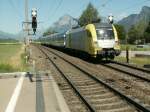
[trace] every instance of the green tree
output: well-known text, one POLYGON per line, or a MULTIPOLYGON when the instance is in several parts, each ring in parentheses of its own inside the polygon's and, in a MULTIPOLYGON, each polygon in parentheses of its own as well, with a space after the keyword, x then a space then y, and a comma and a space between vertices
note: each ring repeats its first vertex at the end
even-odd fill
POLYGON ((138 40, 139 42, 137 43, 143 44, 144 36, 144 32, 147 26, 147 23, 145 21, 141 20, 140 22, 135 25, 135 27, 137 31, 138 36, 138 40))
POLYGON ((138 38, 138 43, 143 44, 144 41, 142 40, 147 40, 145 37, 149 36, 148 35, 146 32, 145 34, 146 30, 147 26, 148 28, 148 21, 146 21, 143 19, 141 20, 133 26, 135 27, 135 28, 137 32, 138 38))
POLYGON ((125 34, 125 30, 123 26, 121 25, 115 24, 115 28, 116 28, 118 34, 118 38, 121 40, 125 40, 126 35, 125 34))
POLYGON ((86 25, 93 22, 94 21, 95 21, 99 20, 100 23, 100 19, 100 18, 97 10, 90 2, 87 7, 83 12, 79 19, 79 24, 82 26, 86 25))
POLYGON ((132 26, 129 31, 128 34, 128 43, 130 44, 134 44, 136 41, 137 39, 138 41, 139 37, 137 29, 133 26, 132 26))
POLYGON ((147 43, 150 43, 150 21, 148 25, 148 26, 145 31, 144 34, 144 38, 147 43))

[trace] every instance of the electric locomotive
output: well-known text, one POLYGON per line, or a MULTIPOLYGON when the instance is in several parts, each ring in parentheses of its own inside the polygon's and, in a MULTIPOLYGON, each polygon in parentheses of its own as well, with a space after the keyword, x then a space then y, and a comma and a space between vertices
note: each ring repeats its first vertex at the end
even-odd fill
POLYGON ((67 32, 66 37, 66 48, 73 49, 71 50, 76 50, 80 52, 88 53, 90 56, 101 59, 104 58, 108 58, 112 59, 120 54, 120 47, 117 32, 114 26, 114 25, 107 23, 97 23, 93 24, 89 24, 84 27, 75 29, 73 29, 67 32))
POLYGON ((119 41, 116 29, 114 25, 113 26, 112 21, 109 22, 111 23, 97 23, 89 24, 85 26, 78 28, 68 30, 66 33, 58 33, 47 36, 42 39, 41 42, 45 44, 49 44, 53 46, 60 47, 61 47, 64 49, 69 49, 73 51, 80 52, 81 55, 81 53, 90 55, 92 57, 100 59, 106 58, 107 59, 114 59, 114 57, 119 55, 120 53, 120 48, 119 41))

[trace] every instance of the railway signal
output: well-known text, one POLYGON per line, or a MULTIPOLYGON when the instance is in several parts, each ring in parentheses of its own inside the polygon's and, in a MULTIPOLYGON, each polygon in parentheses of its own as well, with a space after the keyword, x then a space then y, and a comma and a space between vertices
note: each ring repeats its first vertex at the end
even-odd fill
POLYGON ((27 18, 27 20, 23 22, 22 26, 24 31, 27 31, 28 32, 28 35, 35 35, 37 27, 37 24, 40 22, 37 22, 37 9, 35 8, 34 7, 31 11, 31 16, 32 20, 30 22, 27 18), (33 30, 34 33, 32 34, 29 33, 31 30, 33 30), (29 26, 30 25, 32 26, 29 26), (32 28, 32 29, 31 29, 31 28, 32 28))
POLYGON ((108 16, 109 23, 112 24, 113 24, 113 18, 112 14, 108 16))
POLYGON ((37 9, 33 8, 31 12, 32 20, 32 27, 34 34, 34 36, 37 28, 37 9))

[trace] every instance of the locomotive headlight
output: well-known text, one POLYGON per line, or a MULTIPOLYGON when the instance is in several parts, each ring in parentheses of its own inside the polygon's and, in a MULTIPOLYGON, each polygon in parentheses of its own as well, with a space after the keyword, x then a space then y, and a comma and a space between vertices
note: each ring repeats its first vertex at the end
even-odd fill
POLYGON ((118 45, 119 45, 119 41, 115 41, 115 44, 118 45))
POLYGON ((119 43, 120 45, 119 41, 115 41, 115 49, 120 49, 119 43))
POLYGON ((94 41, 94 47, 98 47, 98 42, 96 41, 94 41))
POLYGON ((99 32, 100 34, 104 34, 104 30, 100 30, 99 32))

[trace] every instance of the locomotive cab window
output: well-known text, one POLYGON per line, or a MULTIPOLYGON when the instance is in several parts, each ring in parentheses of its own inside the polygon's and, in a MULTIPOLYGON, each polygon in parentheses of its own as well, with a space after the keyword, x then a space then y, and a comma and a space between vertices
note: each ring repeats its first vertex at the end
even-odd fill
POLYGON ((97 29, 96 31, 98 40, 103 40, 110 39, 114 39, 114 34, 112 29, 97 29))

